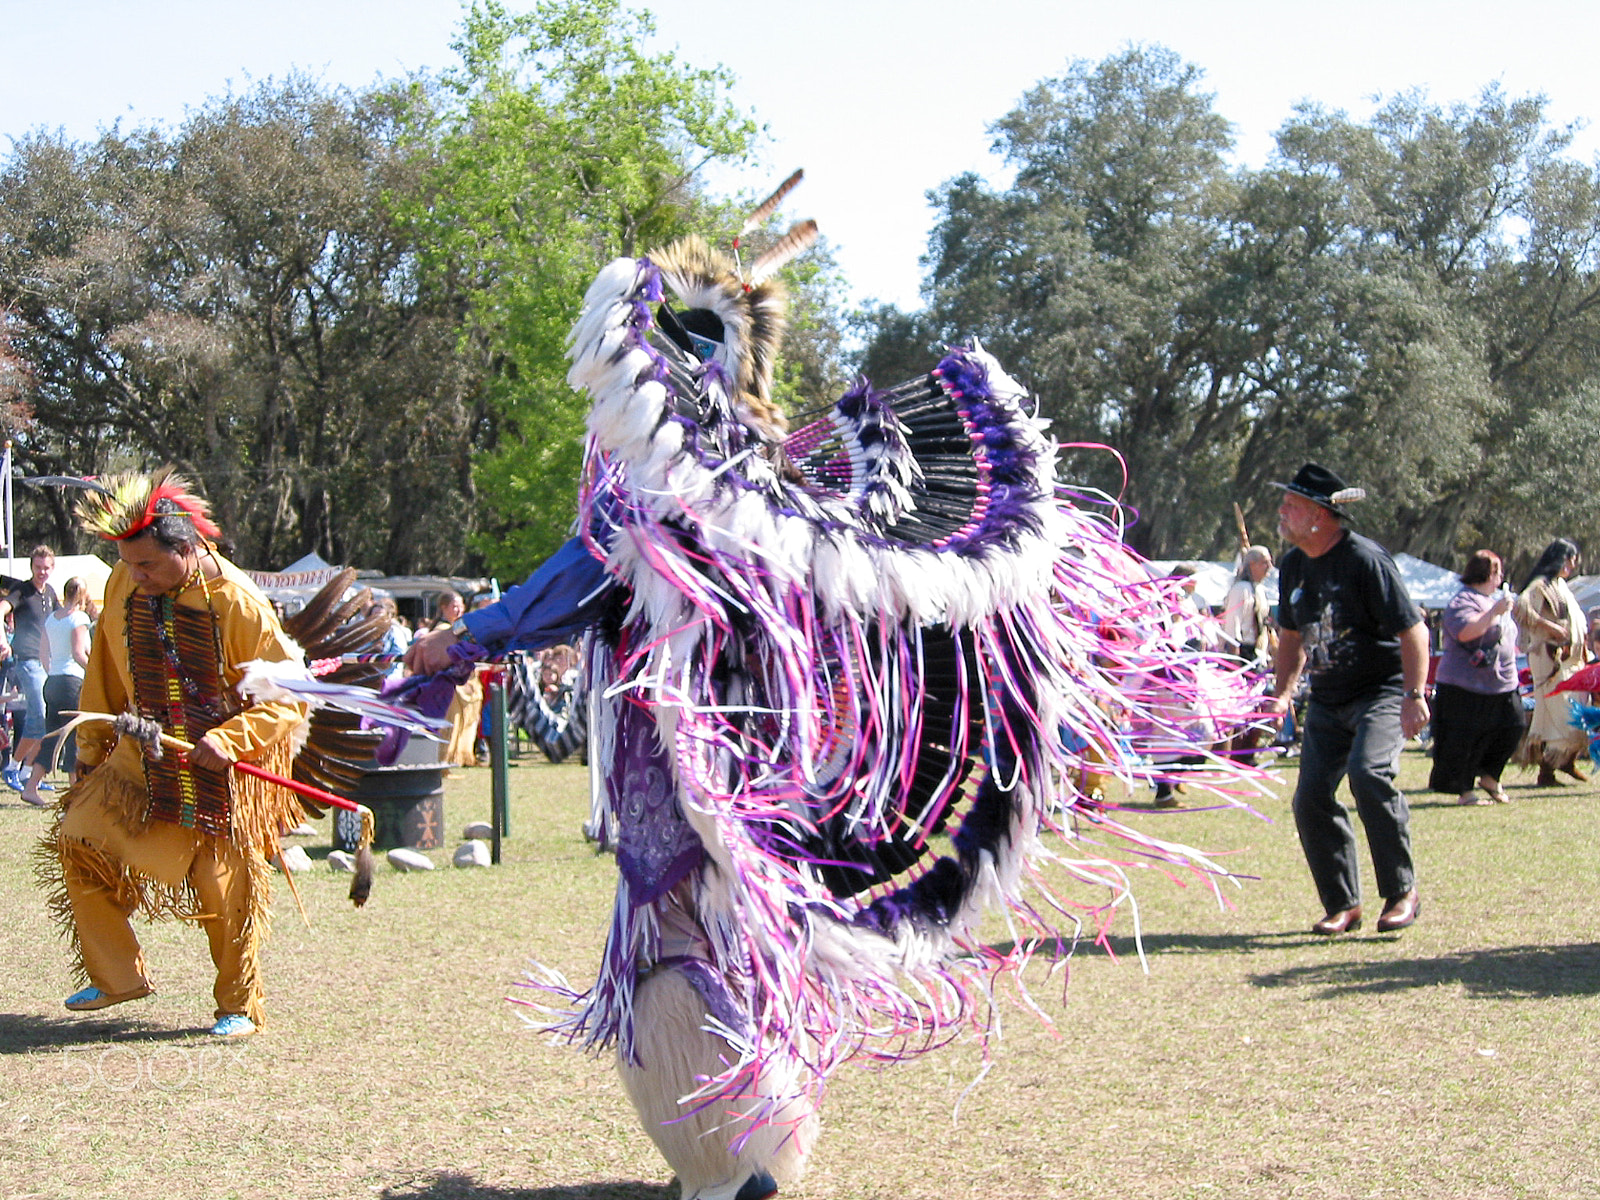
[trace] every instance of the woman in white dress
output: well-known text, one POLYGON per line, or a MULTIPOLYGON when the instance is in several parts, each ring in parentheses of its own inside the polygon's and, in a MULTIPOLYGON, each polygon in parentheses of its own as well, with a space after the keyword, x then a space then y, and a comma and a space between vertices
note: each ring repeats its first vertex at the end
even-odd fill
POLYGON ((1513 609, 1532 677, 1536 708, 1516 760, 1520 765, 1539 767, 1537 787, 1557 786, 1557 770, 1581 782, 1587 779, 1576 765, 1576 758, 1586 750, 1587 735, 1571 723, 1569 694, 1554 694, 1554 689, 1585 664, 1585 626, 1583 614, 1566 581, 1578 570, 1579 550, 1573 542, 1560 538, 1552 541, 1534 567, 1513 609))

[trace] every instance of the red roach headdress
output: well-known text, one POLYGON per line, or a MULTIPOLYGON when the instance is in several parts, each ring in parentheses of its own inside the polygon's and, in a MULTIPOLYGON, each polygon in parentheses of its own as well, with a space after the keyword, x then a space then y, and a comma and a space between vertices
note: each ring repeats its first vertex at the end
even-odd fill
POLYGON ((108 476, 100 481, 98 489, 88 491, 75 507, 76 515, 83 529, 107 540, 121 541, 137 535, 147 529, 158 516, 179 512, 188 516, 201 536, 212 541, 220 537, 220 529, 211 521, 208 503, 191 492, 189 482, 172 467, 164 467, 151 474, 133 473, 108 476), (163 511, 162 500, 170 500, 173 507, 163 511))

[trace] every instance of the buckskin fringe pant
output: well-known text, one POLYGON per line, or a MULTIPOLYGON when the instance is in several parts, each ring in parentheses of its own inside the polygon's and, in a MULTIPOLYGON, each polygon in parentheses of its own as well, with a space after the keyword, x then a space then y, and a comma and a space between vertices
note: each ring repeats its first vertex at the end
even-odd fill
POLYGON ((136 830, 128 827, 122 810, 105 786, 111 772, 102 767, 69 792, 56 840, 66 901, 87 981, 109 995, 121 995, 151 987, 141 947, 130 920, 136 910, 150 917, 175 916, 195 921, 204 927, 217 973, 214 989, 217 1016, 243 1012, 259 1025, 265 1020, 258 954, 266 923, 268 873, 264 859, 257 863, 227 840, 158 820, 136 830))

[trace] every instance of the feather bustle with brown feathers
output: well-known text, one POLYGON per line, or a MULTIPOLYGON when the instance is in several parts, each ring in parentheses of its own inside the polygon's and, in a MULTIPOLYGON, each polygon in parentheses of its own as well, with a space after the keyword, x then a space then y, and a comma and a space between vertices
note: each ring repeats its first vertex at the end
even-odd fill
MULTIPOLYGON (((358 578, 354 569, 346 568, 327 582, 303 609, 283 622, 284 629, 301 647, 311 661, 378 653, 390 620, 386 615, 365 615, 372 603, 371 589, 363 589, 348 599, 341 599, 358 578)), ((360 718, 327 707, 312 714, 310 734, 293 764, 293 778, 348 797, 359 783, 382 735, 378 731, 361 729, 360 718)), ((364 906, 370 896, 375 872, 369 815, 363 814, 363 826, 349 898, 356 907, 364 906)), ((343 662, 324 677, 333 682, 377 687, 388 666, 381 662, 343 662)), ((309 815, 319 818, 326 814, 322 807, 302 798, 301 803, 309 815)))
POLYGON ((335 615, 343 606, 341 599, 357 577, 356 570, 346 567, 321 587, 300 611, 284 619, 282 623, 285 632, 309 653, 316 644, 336 630, 339 623, 335 615))

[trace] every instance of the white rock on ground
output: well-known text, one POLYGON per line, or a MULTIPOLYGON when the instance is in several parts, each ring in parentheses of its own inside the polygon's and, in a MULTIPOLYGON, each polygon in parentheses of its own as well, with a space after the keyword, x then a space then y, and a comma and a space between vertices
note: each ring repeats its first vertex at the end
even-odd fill
POLYGON ((387 859, 392 868, 402 872, 417 871, 432 871, 436 866, 425 854, 410 848, 402 847, 388 851, 387 859))
POLYGON ((284 868, 289 871, 297 873, 306 871, 311 869, 313 864, 305 849, 300 845, 284 846, 281 852, 284 868))
POLYGON ((487 840, 493 837, 493 828, 488 822, 471 822, 465 827, 462 836, 466 839, 480 839, 487 840))
POLYGON ((316 826, 308 822, 302 822, 295 828, 289 832, 288 836, 316 836, 319 831, 316 826))
POLYGON ((353 855, 343 850, 331 850, 327 858, 327 862, 330 869, 341 872, 355 872, 355 860, 353 855))
POLYGON ((460 868, 473 867, 486 867, 491 865, 491 856, 489 847, 483 840, 473 839, 465 842, 454 852, 453 865, 460 868))

